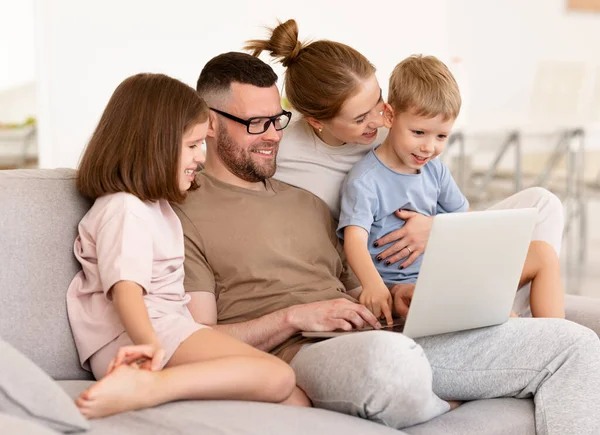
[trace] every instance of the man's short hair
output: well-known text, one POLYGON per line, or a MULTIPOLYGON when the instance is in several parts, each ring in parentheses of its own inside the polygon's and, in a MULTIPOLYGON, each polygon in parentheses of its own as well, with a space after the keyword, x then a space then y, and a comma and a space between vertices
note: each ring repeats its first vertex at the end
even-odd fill
POLYGON ((388 102, 398 114, 411 110, 420 116, 433 117, 441 115, 446 119, 456 119, 459 115, 461 104, 461 98, 458 85, 453 76, 445 64, 435 57, 431 56, 413 55, 400 62, 394 69, 390 78, 389 85, 388 102))
POLYGON ((266 88, 270 87, 276 84, 278 78, 272 67, 261 60, 249 54, 238 52, 227 52, 219 55, 211 59, 204 67, 201 72, 197 82, 196 90, 205 100, 216 94, 227 93, 230 89, 232 83, 235 82, 252 85, 257 87, 266 88))

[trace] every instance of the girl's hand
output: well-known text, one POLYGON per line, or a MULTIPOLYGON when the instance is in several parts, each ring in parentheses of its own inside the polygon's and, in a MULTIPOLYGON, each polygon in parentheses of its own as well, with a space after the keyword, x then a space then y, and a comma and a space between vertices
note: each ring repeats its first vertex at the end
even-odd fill
POLYGON ((124 346, 119 349, 116 355, 109 364, 106 375, 110 374, 114 369, 123 364, 129 365, 134 363, 139 365, 142 369, 154 371, 160 370, 165 354, 164 348, 158 344, 150 344, 146 345, 138 345, 124 346))
POLYGON ((391 232, 375 242, 376 246, 382 246, 395 241, 396 243, 389 247, 379 254, 378 258, 387 265, 391 265, 405 258, 407 259, 399 266, 402 268, 408 267, 424 252, 430 233, 433 221, 433 216, 425 216, 416 212, 404 210, 394 212, 397 217, 405 221, 404 227, 391 232))

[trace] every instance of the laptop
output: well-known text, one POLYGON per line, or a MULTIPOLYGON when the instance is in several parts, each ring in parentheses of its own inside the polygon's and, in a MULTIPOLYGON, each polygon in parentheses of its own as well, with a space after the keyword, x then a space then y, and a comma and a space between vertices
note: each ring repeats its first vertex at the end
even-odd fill
MULTIPOLYGON (((383 328, 404 333, 409 338, 414 338, 497 325, 506 322, 510 315, 537 216, 537 208, 498 210, 444 214, 435 216, 407 318, 403 325, 399 322, 383 328)), ((326 338, 374 329, 370 327, 349 331, 315 332, 303 332, 302 336, 326 338)))

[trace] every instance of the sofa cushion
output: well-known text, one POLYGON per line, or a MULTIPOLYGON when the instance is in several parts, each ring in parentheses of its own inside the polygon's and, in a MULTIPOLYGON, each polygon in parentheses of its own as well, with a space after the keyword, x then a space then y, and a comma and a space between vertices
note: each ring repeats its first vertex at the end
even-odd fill
MULTIPOLYGON (((92 420, 90 435, 110 434, 119 432, 133 435, 150 433, 157 434, 181 434, 226 435, 240 434, 251 435, 311 434, 378 435, 390 434, 433 435, 515 435, 535 435, 533 407, 533 401, 526 399, 503 398, 477 401, 465 403, 453 411, 423 424, 399 431, 357 418, 325 410, 288 407, 263 403, 224 401, 185 401, 167 404, 146 410, 126 413, 98 420, 92 420)), ((73 399, 92 383, 82 381, 59 381, 61 385, 73 399)))
POLYGON ((81 414, 72 400, 59 385, 30 360, 8 343, 0 339, 0 402, 0 411, 47 426, 55 430, 67 433, 85 430, 89 428, 88 422, 81 414))
POLYGON ((565 297, 565 313, 567 319, 592 329, 596 334, 600 336, 600 298, 595 298, 566 294, 565 297))
POLYGON ((80 367, 76 350, 68 321, 66 307, 66 292, 72 279, 80 268, 73 254, 73 247, 79 221, 91 205, 77 193, 74 182, 75 171, 67 169, 53 170, 28 170, 0 171, 0 285, 0 335, 34 361, 55 379, 91 379, 91 375, 80 367))
MULTIPOLYGON (((210 401, 182 401, 169 403, 152 408, 110 416, 105 418, 90 420, 91 429, 86 435, 118 434, 139 435, 198 435, 305 435, 309 434, 378 435, 406 435, 404 431, 399 431, 355 417, 315 408, 303 408, 264 403, 236 401, 210 401)), ((60 381, 59 384, 74 398, 92 384, 84 381, 60 381)))
POLYGON ((0 412, 0 428, 2 429, 2 433, 9 434, 45 435, 56 435, 59 433, 46 427, 27 420, 22 419, 11 415, 0 412))
POLYGON ((502 398, 475 401, 465 403, 454 410, 426 423, 404 429, 409 435, 429 435, 433 434, 456 435, 511 435, 515 434, 524 435, 535 435, 534 408, 533 401, 529 399, 502 398))

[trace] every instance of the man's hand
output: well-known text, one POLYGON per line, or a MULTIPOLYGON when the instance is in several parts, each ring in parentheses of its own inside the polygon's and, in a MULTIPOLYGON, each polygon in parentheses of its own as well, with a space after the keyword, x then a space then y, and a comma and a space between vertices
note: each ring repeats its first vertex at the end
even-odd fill
POLYGON ((394 212, 396 216, 406 222, 403 227, 389 233, 375 242, 377 246, 383 246, 389 243, 396 242, 379 254, 378 259, 386 264, 391 266, 406 257, 406 260, 399 266, 402 268, 408 267, 424 252, 430 233, 433 221, 433 217, 424 215, 412 211, 403 210, 394 212))
POLYGON ((374 314, 376 318, 381 318, 382 314, 384 316, 388 325, 393 324, 392 315, 392 297, 389 289, 382 284, 380 286, 364 288, 359 297, 359 302, 370 310, 374 314))
POLYGON ((397 284, 389 288, 393 298, 393 312, 397 315, 406 318, 409 310, 415 288, 415 284, 397 284))
POLYGON ((367 323, 376 329, 381 328, 381 325, 375 316, 364 306, 350 301, 346 299, 341 298, 336 300, 321 301, 308 304, 296 305, 289 308, 287 315, 287 322, 295 327, 298 331, 310 331, 327 332, 339 329, 348 331, 357 328, 363 328, 367 323))

